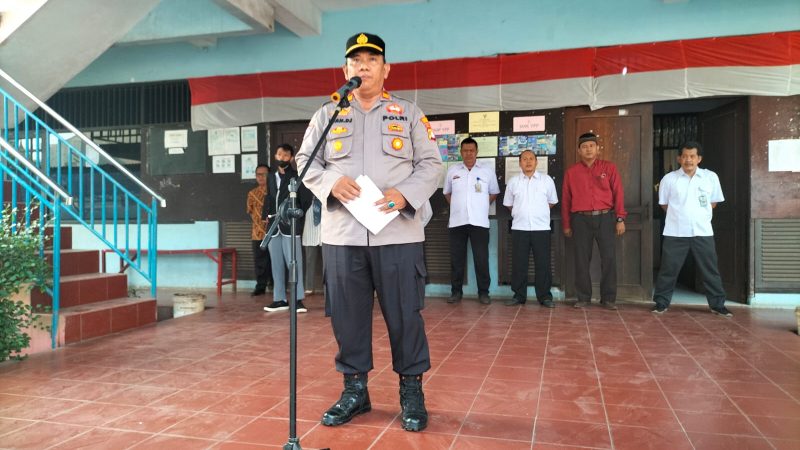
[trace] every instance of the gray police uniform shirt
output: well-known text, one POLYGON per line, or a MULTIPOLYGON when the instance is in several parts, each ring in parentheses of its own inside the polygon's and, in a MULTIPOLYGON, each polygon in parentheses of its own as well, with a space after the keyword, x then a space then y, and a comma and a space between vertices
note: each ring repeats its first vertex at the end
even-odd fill
POLYGON ((420 109, 412 102, 384 92, 369 111, 364 111, 356 100, 340 113, 328 134, 314 161, 309 162, 310 155, 337 105, 329 101, 312 117, 296 157, 297 166, 300 172, 311 163, 303 183, 322 201, 322 243, 331 245, 376 246, 420 242, 425 240, 421 209, 435 191, 442 171, 442 161, 429 122, 420 109), (345 175, 354 179, 363 174, 369 176, 381 191, 394 188, 401 192, 412 209, 404 208, 397 217, 376 235, 369 232, 331 193, 332 187, 341 176, 345 175))

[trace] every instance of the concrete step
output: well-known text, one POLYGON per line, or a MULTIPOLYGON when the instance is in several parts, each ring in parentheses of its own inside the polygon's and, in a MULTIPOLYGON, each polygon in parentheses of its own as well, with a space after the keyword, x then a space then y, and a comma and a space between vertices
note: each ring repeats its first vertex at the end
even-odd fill
MULTIPOLYGON (((62 276, 71 275, 88 274, 100 272, 99 256, 100 252, 96 250, 65 249, 60 251, 61 257, 60 273, 62 276)), ((45 257, 49 265, 52 261, 53 250, 45 250, 45 257)))
POLYGON ((60 328, 63 335, 59 337, 60 345, 67 345, 110 334, 156 323, 156 300, 152 298, 124 297, 110 300, 65 308, 60 310, 60 321, 64 322, 60 328))
MULTIPOLYGON (((92 274, 66 275, 61 277, 60 288, 60 308, 65 308, 99 302, 128 296, 126 274, 90 273, 92 274)), ((31 293, 31 301, 34 306, 52 307, 52 299, 50 295, 35 289, 31 293)))

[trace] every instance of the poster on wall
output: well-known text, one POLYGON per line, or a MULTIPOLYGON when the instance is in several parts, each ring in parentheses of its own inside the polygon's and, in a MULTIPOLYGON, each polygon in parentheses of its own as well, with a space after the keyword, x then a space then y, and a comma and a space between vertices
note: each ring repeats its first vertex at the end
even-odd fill
POLYGON ((437 137, 437 144, 443 161, 461 161, 460 146, 461 141, 470 136, 467 134, 450 134, 437 137))
POLYGON ((770 140, 768 143, 768 172, 784 171, 795 172, 800 171, 800 139, 783 139, 781 140, 770 140))
POLYGON ((219 156, 212 156, 212 173, 235 173, 235 155, 221 155, 219 156))
POLYGON ((500 124, 499 111, 494 111, 490 112, 479 112, 469 113, 469 133, 491 133, 498 132, 500 124))
POLYGON ((513 132, 517 133, 539 131, 545 131, 545 115, 539 116, 522 116, 513 118, 513 132))
POLYGON ((243 154, 241 157, 241 180, 248 180, 255 179, 256 167, 258 163, 257 154, 243 154))
POLYGON ((164 148, 184 148, 188 147, 188 130, 183 129, 181 130, 164 130, 164 148))
POLYGON ((478 145, 478 158, 493 157, 498 156, 498 136, 487 136, 475 137, 473 136, 478 145))
POLYGON ((257 126, 248 126, 246 127, 241 127, 241 152, 257 152, 257 126))
POLYGON ((523 150, 531 150, 537 155, 556 155, 556 134, 546 134, 544 135, 526 135, 500 136, 499 140, 498 149, 500 156, 518 156, 523 150))
POLYGON ((455 134, 455 120, 446 120, 442 121, 430 121, 431 128, 436 137, 437 136, 450 135, 455 134))

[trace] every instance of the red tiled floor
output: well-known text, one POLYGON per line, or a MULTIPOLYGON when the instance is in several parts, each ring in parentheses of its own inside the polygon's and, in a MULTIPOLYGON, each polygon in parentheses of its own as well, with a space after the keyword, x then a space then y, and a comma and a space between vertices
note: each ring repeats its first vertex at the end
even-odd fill
POLYGON ((141 442, 152 437, 152 434, 129 432, 119 430, 95 428, 87 432, 51 448, 54 450, 69 450, 74 449, 99 450, 128 448, 133 445, 141 442))
MULTIPOLYGON (((506 308, 500 301, 487 306, 468 301, 452 306, 439 299, 429 299, 424 314, 429 334, 433 368, 423 377, 430 424, 425 433, 407 433, 401 428, 397 375, 393 372, 385 326, 376 308, 373 345, 374 365, 369 381, 373 410, 338 428, 319 425, 320 415, 339 397, 343 384, 332 363, 337 349, 319 294, 305 300, 310 312, 299 317, 299 345, 297 429, 303 448, 392 449, 670 449, 800 449, 800 344, 783 330, 792 329, 793 312, 738 309, 732 321, 713 316, 703 309, 675 307, 662 317, 654 317, 645 305, 624 305, 615 313, 594 308, 578 311, 560 304, 553 311, 536 307, 506 308)), ((0 363, 0 448, 165 448, 280 449, 288 441, 288 354, 286 346, 268 344, 287 341, 287 315, 265 315, 261 298, 256 301, 244 294, 227 294, 205 313, 74 345, 24 361, 0 363)))

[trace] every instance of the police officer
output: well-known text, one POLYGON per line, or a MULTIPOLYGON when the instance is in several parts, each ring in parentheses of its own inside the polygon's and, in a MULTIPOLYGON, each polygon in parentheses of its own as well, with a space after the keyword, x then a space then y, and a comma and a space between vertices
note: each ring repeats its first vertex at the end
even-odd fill
POLYGON ((419 432, 426 427, 428 419, 422 388, 422 374, 431 367, 427 340, 420 310, 423 306, 426 270, 423 255, 424 232, 419 211, 436 189, 442 168, 441 160, 430 125, 416 104, 386 92, 382 87, 390 72, 390 65, 385 62, 385 42, 375 34, 359 33, 346 40, 344 70, 345 78, 360 77, 363 83, 351 96, 351 107, 343 109, 327 135, 321 135, 337 105, 327 102, 312 118, 296 158, 300 171, 311 164, 304 182, 322 203, 322 244, 326 290, 326 313, 330 316, 339 351, 335 359, 336 369, 344 375, 344 390, 339 400, 323 414, 322 424, 329 426, 340 425, 371 409, 367 385, 368 373, 372 368, 372 310, 376 293, 388 329, 392 351, 393 370, 399 374, 403 429, 419 432), (361 174, 368 176, 381 190, 384 196, 375 204, 385 212, 399 211, 399 215, 377 234, 371 234, 342 204, 360 196, 360 187, 354 180, 361 174), (325 142, 314 160, 308 160, 320 136, 325 142))

